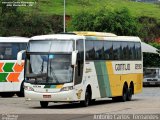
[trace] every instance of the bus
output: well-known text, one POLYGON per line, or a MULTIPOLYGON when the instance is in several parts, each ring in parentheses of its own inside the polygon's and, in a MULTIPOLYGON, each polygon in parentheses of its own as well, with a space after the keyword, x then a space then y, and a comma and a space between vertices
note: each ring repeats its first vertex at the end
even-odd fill
MULTIPOLYGON (((87 106, 97 99, 102 98, 111 98, 117 101, 129 101, 132 99, 132 95, 138 93, 142 92, 143 70, 143 63, 141 46, 141 42, 140 38, 136 37, 124 36, 118 36, 114 34, 110 33, 92 32, 72 32, 72 33, 48 35, 35 36, 30 39, 26 53, 25 72, 25 81, 24 83, 25 99, 31 101, 39 101, 42 108, 48 107, 48 102, 79 102, 83 106, 87 106)), ((21 65, 21 60, 23 52, 19 52, 17 56, 17 60, 19 65, 21 65)))
POLYGON ((155 85, 153 86, 157 85, 160 86, 160 68, 156 67, 158 68, 154 67, 144 67, 144 77, 143 84, 144 86, 151 85, 155 85))
MULTIPOLYGON (((24 61, 22 61, 22 65, 21 66, 17 64, 17 53, 22 50, 26 49, 27 44, 29 40, 28 38, 22 37, 18 37, 14 36, 16 37, 0 37, 0 96, 3 97, 11 97, 15 94, 17 94, 17 96, 22 97, 24 94, 23 86, 24 74, 24 66, 23 68, 24 61)), ((23 57, 24 59, 24 56, 23 57)))

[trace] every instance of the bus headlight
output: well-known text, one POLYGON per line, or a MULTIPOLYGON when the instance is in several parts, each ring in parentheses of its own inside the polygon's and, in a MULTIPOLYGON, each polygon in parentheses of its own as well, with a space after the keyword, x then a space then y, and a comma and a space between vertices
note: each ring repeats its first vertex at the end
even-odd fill
POLYGON ((73 89, 73 86, 67 86, 69 87, 64 87, 59 91, 68 91, 73 89))
POLYGON ((24 86, 24 89, 30 91, 34 91, 34 89, 33 88, 28 86, 24 86))

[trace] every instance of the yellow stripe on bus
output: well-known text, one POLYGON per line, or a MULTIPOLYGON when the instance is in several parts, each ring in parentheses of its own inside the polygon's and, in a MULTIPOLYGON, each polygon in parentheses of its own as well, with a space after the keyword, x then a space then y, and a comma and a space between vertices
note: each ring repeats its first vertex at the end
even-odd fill
POLYGON ((112 66, 112 62, 106 62, 106 64, 108 72, 109 79, 110 83, 110 87, 112 96, 122 96, 122 92, 124 83, 127 82, 129 88, 129 86, 131 81, 133 81, 134 85, 134 93, 138 93, 142 91, 142 84, 143 74, 141 73, 124 74, 114 74, 113 68, 112 66))

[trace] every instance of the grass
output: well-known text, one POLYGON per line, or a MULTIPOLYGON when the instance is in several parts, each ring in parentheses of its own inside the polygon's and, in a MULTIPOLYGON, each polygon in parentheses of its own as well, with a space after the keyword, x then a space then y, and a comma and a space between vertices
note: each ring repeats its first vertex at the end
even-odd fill
MULTIPOLYGON (((73 15, 83 10, 86 10, 90 12, 93 12, 99 9, 113 9, 111 10, 118 9, 124 7, 128 8, 133 16, 137 17, 138 16, 146 16, 153 17, 159 20, 160 22, 160 5, 158 5, 147 3, 136 2, 132 2, 128 0, 66 0, 66 14, 69 15, 73 15)), ((32 12, 38 12, 42 14, 51 15, 55 14, 59 15, 63 15, 63 0, 35 0, 37 1, 33 6, 29 7, 20 7, 19 9, 30 14, 32 12)), ((35 1, 33 0, 24 0, 27 1, 35 1)))

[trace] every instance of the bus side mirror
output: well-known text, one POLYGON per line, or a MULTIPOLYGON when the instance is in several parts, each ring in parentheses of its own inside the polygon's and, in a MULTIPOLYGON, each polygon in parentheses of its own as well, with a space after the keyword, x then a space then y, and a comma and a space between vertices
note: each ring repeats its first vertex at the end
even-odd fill
POLYGON ((77 51, 73 51, 72 54, 72 58, 71 65, 74 66, 76 65, 77 57, 77 55, 78 51, 76 50, 77 51))
POLYGON ((21 50, 23 51, 18 52, 17 57, 17 61, 18 65, 21 65, 22 63, 22 56, 24 52, 25 54, 26 50, 21 50))

